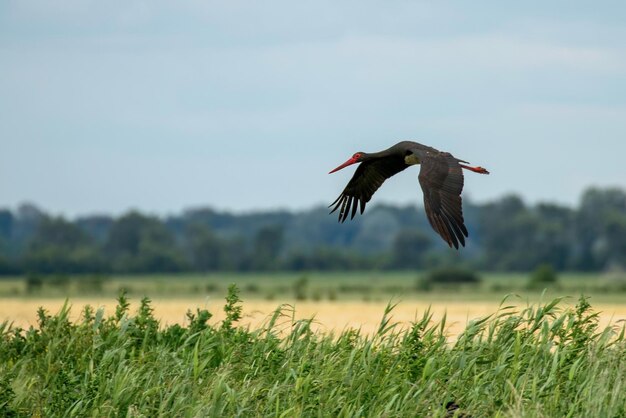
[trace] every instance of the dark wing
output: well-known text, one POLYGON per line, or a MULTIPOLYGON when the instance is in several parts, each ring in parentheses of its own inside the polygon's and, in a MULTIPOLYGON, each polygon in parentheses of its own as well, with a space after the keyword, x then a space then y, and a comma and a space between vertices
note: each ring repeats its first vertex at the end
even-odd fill
POLYGON ((386 179, 394 175, 407 168, 403 156, 397 155, 392 155, 360 163, 355 173, 341 194, 329 207, 333 207, 330 213, 334 212, 340 208, 339 217, 339 222, 344 222, 347 218, 351 211, 351 220, 355 215, 357 210, 357 206, 360 205, 360 212, 363 213, 366 204, 386 179))
POLYGON ((449 245, 458 249, 459 243, 464 246, 468 232, 464 224, 461 194, 464 184, 464 180, 461 167, 458 160, 448 153, 438 152, 440 153, 420 153, 421 166, 419 181, 424 193, 424 204, 427 217, 432 227, 449 245))

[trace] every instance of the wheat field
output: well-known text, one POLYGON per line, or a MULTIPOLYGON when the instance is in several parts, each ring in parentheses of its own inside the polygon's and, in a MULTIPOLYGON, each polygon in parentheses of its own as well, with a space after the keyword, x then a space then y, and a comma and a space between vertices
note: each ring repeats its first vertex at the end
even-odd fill
MULTIPOLYGON (((358 301, 297 301, 287 298, 283 300, 245 300, 241 325, 256 328, 265 321, 281 304, 288 304, 295 319, 306 319, 315 318, 311 328, 325 333, 332 331, 339 332, 347 328, 360 328, 366 335, 376 331, 388 302, 374 301, 370 302, 358 301)), ((394 301, 392 298, 391 303, 397 303, 392 312, 393 321, 401 328, 407 328, 430 307, 434 321, 440 321, 445 314, 448 334, 453 337, 462 331, 470 320, 496 313, 501 303, 493 301, 434 301, 414 300, 394 301)), ((186 325, 186 312, 197 308, 209 310, 213 315, 211 323, 221 322, 226 317, 222 309, 224 299, 207 297, 184 297, 180 298, 153 298, 154 316, 160 321, 162 326, 175 324, 186 325)), ((37 308, 42 307, 52 314, 57 313, 66 301, 62 298, 0 298, 0 322, 7 321, 12 322, 14 326, 25 328, 36 324, 37 308)), ((84 305, 89 305, 97 309, 102 307, 107 315, 112 314, 116 304, 115 298, 93 297, 77 297, 68 299, 72 308, 70 317, 77 320, 84 305)), ((626 321, 626 304, 608 303, 596 303, 591 299, 594 309, 600 313, 600 326, 626 321)), ((506 300, 506 305, 525 307, 527 303, 514 299, 506 300)), ((139 305, 139 299, 131 299, 131 311, 136 310, 139 305)), ((565 300, 563 306, 573 305, 576 299, 565 300)))

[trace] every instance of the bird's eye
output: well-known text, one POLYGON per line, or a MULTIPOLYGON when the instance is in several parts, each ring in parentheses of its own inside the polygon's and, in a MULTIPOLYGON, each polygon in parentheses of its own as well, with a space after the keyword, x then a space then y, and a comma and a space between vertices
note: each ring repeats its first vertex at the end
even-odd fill
POLYGON ((357 159, 361 157, 361 154, 359 153, 355 153, 353 156, 353 158, 357 159))

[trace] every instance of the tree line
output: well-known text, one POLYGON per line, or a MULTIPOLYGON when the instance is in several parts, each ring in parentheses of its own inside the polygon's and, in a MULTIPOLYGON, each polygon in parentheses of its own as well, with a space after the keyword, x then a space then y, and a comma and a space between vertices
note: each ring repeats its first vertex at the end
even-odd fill
POLYGON ((161 218, 134 211, 118 216, 83 216, 72 220, 48 214, 31 204, 23 204, 16 210, 0 209, 0 275, 35 273, 47 274, 122 273, 306 270, 419 269, 439 267, 456 263, 487 271, 529 271, 545 263, 558 270, 598 271, 626 268, 626 191, 618 188, 590 188, 584 192, 576 208, 548 203, 528 205, 519 196, 511 195, 480 205, 465 199, 464 213, 470 236, 467 247, 460 251, 450 250, 431 229, 421 207, 374 205, 360 218, 340 225, 323 206, 300 212, 272 211, 237 214, 206 208, 189 209, 178 215, 161 218))

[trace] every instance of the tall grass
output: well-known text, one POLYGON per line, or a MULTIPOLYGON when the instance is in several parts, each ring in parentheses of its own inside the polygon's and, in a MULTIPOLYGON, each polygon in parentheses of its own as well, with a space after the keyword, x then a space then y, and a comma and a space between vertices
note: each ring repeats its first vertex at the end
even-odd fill
POLYGON ((162 327, 153 316, 149 298, 144 298, 138 311, 131 315, 126 295, 120 295, 115 313, 108 317, 86 305, 78 322, 70 322, 68 304, 54 316, 40 309, 38 327, 22 330, 5 322, 0 327, 0 416, 173 417, 217 416, 326 417, 410 417, 493 416, 626 417, 626 342, 623 328, 598 329, 597 316, 583 297, 574 309, 563 309, 558 300, 520 310, 504 305, 494 315, 470 322, 454 344, 447 341, 445 319, 435 324, 427 310, 408 330, 400 331, 393 321, 393 305, 387 307, 376 334, 368 336, 353 328, 336 335, 312 332, 310 320, 294 321, 292 307, 282 306, 257 330, 235 326, 241 315, 241 304, 236 287, 232 286, 225 305, 226 319, 217 325, 209 325, 210 313, 205 310, 189 311, 187 324, 162 327))

